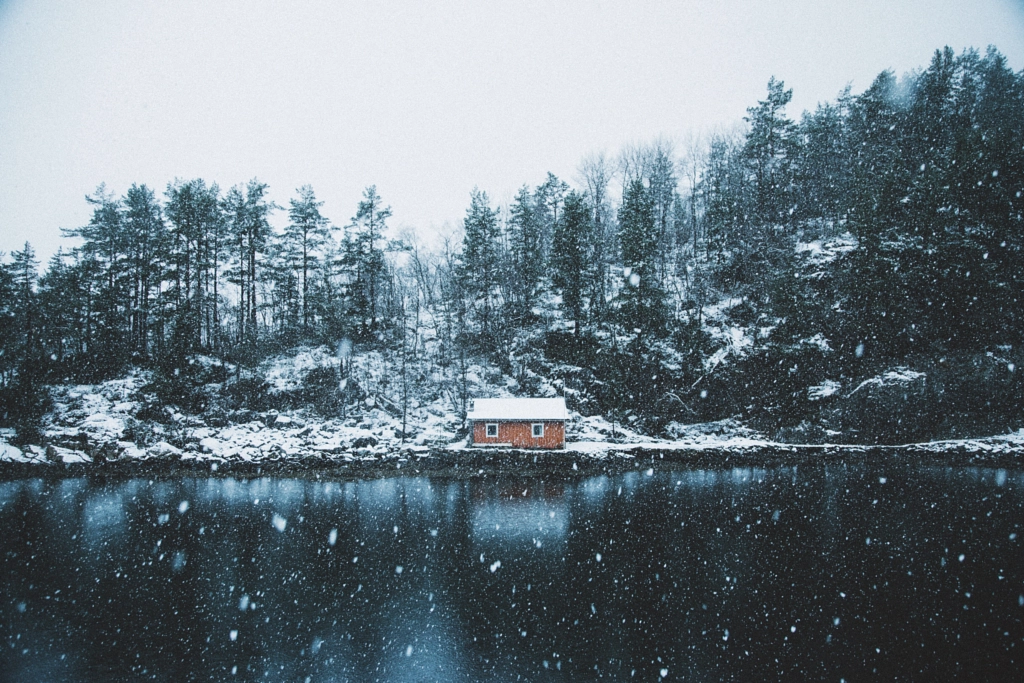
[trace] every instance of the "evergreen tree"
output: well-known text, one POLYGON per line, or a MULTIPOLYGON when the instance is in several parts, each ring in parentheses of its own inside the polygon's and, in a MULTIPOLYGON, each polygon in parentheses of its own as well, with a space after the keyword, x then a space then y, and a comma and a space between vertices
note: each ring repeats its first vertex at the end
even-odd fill
POLYGON ((11 277, 0 279, 0 306, 3 298, 9 297, 8 309, 14 316, 13 339, 5 339, 5 356, 9 351, 13 357, 7 361, 11 364, 9 373, 0 387, 0 409, 3 419, 16 427, 18 442, 25 443, 37 440, 40 419, 45 411, 48 398, 43 383, 46 367, 37 333, 37 298, 35 289, 38 263, 35 259, 35 253, 30 244, 26 242, 23 249, 12 254, 12 262, 6 269, 11 277))
POLYGON ((657 286, 656 263, 658 244, 658 231, 651 192, 640 180, 634 180, 628 187, 619 210, 619 238, 623 264, 625 283, 622 291, 624 323, 645 333, 658 333, 663 330, 665 321, 664 308, 664 292, 657 286))
POLYGON ((82 275, 86 292, 85 329, 83 355, 84 377, 94 381, 118 374, 130 359, 128 275, 129 269, 126 234, 123 228, 123 206, 102 183, 94 194, 86 197, 87 202, 93 206, 93 215, 88 225, 76 229, 64 230, 65 235, 81 238, 83 242, 79 249, 82 275))
POLYGON ((230 227, 230 231, 235 250, 234 280, 239 286, 238 319, 238 342, 255 343, 258 332, 258 303, 257 296, 258 268, 267 247, 269 238, 272 232, 269 222, 269 214, 278 207, 266 198, 268 186, 253 178, 244 186, 234 186, 225 197, 224 208, 230 227))
POLYGON ((36 323, 36 292, 35 287, 38 275, 38 262, 35 257, 35 252, 30 243, 25 242, 22 250, 12 253, 12 262, 10 266, 10 271, 13 277, 13 307, 20 329, 21 343, 26 352, 35 343, 34 334, 36 323))
MULTIPOLYGON (((171 224, 171 259, 174 284, 173 294, 175 302, 175 326, 181 326, 180 337, 187 339, 189 348, 210 347, 217 334, 215 321, 217 301, 216 286, 218 275, 221 246, 225 236, 219 189, 216 184, 208 186, 201 178, 188 181, 177 180, 168 185, 166 213, 171 224)), ((248 235, 259 243, 257 250, 262 248, 266 235, 259 231, 264 229, 256 226, 256 232, 248 235)))
POLYGON ((608 162, 603 154, 587 157, 582 164, 580 171, 585 180, 592 211, 591 223, 593 230, 593 276, 591 280, 592 290, 589 294, 591 313, 599 318, 605 316, 612 264, 617 254, 615 224, 611 209, 608 193, 612 172, 608 162))
POLYGON ((15 279, 10 264, 0 261, 0 389, 7 386, 14 380, 17 363, 21 329, 17 315, 17 304, 15 279))
POLYGON ((552 282, 562 295, 562 307, 575 321, 575 333, 578 339, 581 332, 585 299, 593 273, 593 229, 589 207, 584 196, 572 191, 566 196, 560 220, 556 223, 552 246, 551 263, 551 274, 552 282))
POLYGON ((298 197, 290 200, 289 218, 290 222, 285 232, 285 238, 288 256, 298 264, 296 269, 299 274, 299 286, 301 293, 302 328, 304 333, 308 335, 310 331, 311 299, 311 289, 310 280, 314 275, 313 271, 319 263, 320 251, 329 236, 329 221, 319 213, 323 202, 317 201, 312 186, 306 185, 298 189, 298 197))
POLYGON ((762 224, 780 222, 788 209, 789 178, 789 163, 795 124, 785 116, 785 107, 792 99, 792 90, 784 90, 784 83, 772 77, 768 84, 768 96, 755 107, 749 108, 746 120, 750 126, 743 152, 752 167, 756 197, 757 217, 762 224))
POLYGON ((471 194, 471 203, 464 221, 464 240, 459 260, 458 277, 462 288, 478 308, 482 336, 486 341, 492 338, 492 313, 500 268, 498 247, 499 239, 497 212, 491 208, 486 193, 474 188, 471 194))
POLYGON ((798 130, 798 142, 795 146, 799 154, 796 164, 796 203, 799 217, 806 221, 819 224, 831 233, 836 232, 841 221, 845 218, 849 191, 849 157, 850 153, 844 108, 849 100, 848 89, 837 104, 820 104, 813 114, 805 114, 798 130))
POLYGON ((558 220, 564 198, 569 189, 568 184, 549 172, 545 180, 536 190, 534 194, 534 201, 535 217, 540 228, 540 244, 542 255, 540 266, 543 272, 549 254, 554 228, 558 220))
POLYGON ((40 335, 44 348, 53 360, 54 380, 65 381, 71 379, 80 364, 80 354, 85 345, 85 316, 83 272, 77 261, 70 263, 63 251, 59 250, 50 260, 46 271, 39 280, 38 293, 41 323, 40 335))
POLYGON ((706 257, 722 260, 727 251, 740 245, 747 234, 744 229, 753 210, 749 185, 742 160, 742 147, 736 138, 718 135, 711 138, 704 169, 700 176, 697 192, 702 202, 706 257))
POLYGON ((861 245, 869 249, 876 247, 884 230, 895 224, 909 179, 900 162, 900 144, 905 123, 904 107, 899 94, 899 86, 892 71, 884 71, 878 75, 866 91, 854 99, 848 119, 851 141, 852 156, 850 208, 850 224, 861 245))
POLYGON ((133 184, 122 201, 124 208, 124 226, 128 258, 130 311, 129 318, 129 333, 132 350, 143 358, 148 357, 153 298, 162 280, 169 243, 161 209, 151 189, 133 184))
POLYGON ((379 318, 387 264, 384 250, 386 243, 384 234, 387 229, 387 219, 391 217, 391 208, 384 206, 375 186, 369 186, 364 192, 356 213, 349 227, 350 231, 347 260, 355 275, 350 286, 352 290, 353 313, 359 321, 360 331, 364 337, 378 332, 382 325, 379 318))
POLYGON ((525 184, 518 192, 510 207, 509 228, 509 238, 515 284, 513 289, 518 318, 525 318, 535 302, 545 268, 544 255, 546 251, 543 241, 543 228, 533 197, 525 184))
POLYGON ((668 273, 668 265, 675 246, 675 217, 677 189, 676 169, 673 148, 666 141, 657 141, 647 152, 649 159, 646 165, 646 173, 656 228, 658 244, 655 273, 658 279, 657 286, 663 289, 668 273))

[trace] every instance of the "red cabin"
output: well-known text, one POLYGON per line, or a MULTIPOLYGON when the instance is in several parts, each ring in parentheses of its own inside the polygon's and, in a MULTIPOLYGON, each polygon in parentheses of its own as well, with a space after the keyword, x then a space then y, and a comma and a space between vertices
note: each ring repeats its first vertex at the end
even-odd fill
POLYGON ((565 447, 565 425, 567 411, 564 398, 494 398, 490 399, 475 399, 467 416, 471 425, 470 444, 476 446, 540 449, 561 449, 565 447))

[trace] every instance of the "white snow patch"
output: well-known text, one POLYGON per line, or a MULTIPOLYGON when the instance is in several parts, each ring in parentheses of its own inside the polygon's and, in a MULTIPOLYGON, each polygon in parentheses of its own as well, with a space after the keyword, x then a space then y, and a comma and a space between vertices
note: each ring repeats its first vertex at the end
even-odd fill
POLYGON ((897 367, 895 369, 861 382, 850 394, 850 397, 865 386, 881 386, 904 385, 926 377, 925 373, 914 371, 904 367, 897 367))
POLYGON ((24 454, 22 450, 1 440, 0 442, 0 461, 9 462, 32 462, 32 460, 24 454))
POLYGON ((818 348, 823 352, 827 352, 832 350, 826 337, 820 333, 818 333, 811 337, 801 340, 801 345, 813 346, 818 348))
POLYGON ((840 391, 841 385, 837 382, 833 380, 826 380, 819 384, 808 388, 808 398, 812 401, 820 400, 835 395, 840 391))
POLYGON ((161 441, 148 448, 148 455, 155 457, 180 457, 182 454, 182 450, 165 441, 161 441))
POLYGON ((85 453, 81 451, 57 446, 49 446, 49 447, 56 459, 63 463, 68 464, 89 463, 93 460, 85 453))
POLYGON ((305 376, 313 369, 338 365, 338 360, 334 352, 326 346, 311 348, 303 348, 291 354, 276 356, 266 361, 261 367, 264 378, 276 392, 293 391, 299 389, 305 376))
POLYGON ((839 236, 825 240, 816 240, 809 242, 804 242, 796 244, 796 253, 807 258, 811 264, 820 265, 835 261, 840 255, 853 251, 858 245, 857 239, 850 232, 839 236))

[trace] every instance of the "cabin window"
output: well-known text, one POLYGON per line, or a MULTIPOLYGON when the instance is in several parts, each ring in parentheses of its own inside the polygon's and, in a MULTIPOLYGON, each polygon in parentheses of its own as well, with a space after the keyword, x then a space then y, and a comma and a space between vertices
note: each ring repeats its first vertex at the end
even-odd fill
POLYGON ((544 433, 544 423, 533 423, 532 428, 532 436, 535 438, 539 438, 543 437, 544 433))
POLYGON ((498 425, 495 423, 487 423, 486 426, 486 438, 497 438, 498 434, 498 425))

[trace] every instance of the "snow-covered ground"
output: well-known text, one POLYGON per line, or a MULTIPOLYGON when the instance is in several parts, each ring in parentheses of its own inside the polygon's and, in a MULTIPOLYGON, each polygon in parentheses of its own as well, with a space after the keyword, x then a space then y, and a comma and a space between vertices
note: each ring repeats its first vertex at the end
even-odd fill
MULTIPOLYGON (((408 418, 406 439, 402 438, 401 418, 364 400, 357 415, 347 419, 324 418, 308 410, 255 413, 247 420, 214 427, 197 418, 172 411, 165 423, 144 422, 136 417, 143 405, 140 392, 148 379, 142 374, 94 385, 53 388, 54 407, 45 422, 43 433, 48 446, 11 446, 12 430, 0 430, 0 462, 77 464, 97 461, 193 460, 214 463, 319 460, 332 462, 384 460, 395 455, 427 454, 431 451, 466 449, 465 439, 458 434, 460 424, 444 399, 426 403, 417 401, 408 418)), ((759 449, 800 449, 798 445, 777 443, 733 420, 687 425, 671 422, 664 431, 672 438, 652 438, 598 416, 583 416, 571 412, 567 428, 567 456, 603 459, 613 453, 639 449, 665 451, 755 451, 759 449)), ((919 452, 1024 453, 1024 429, 1014 433, 986 438, 944 441, 906 446, 919 452)), ((292 389, 302 369, 285 368, 280 359, 267 370, 275 388, 292 389)), ((332 361, 326 351, 297 354, 295 365, 311 366, 332 361)), ((833 388, 828 383, 820 388, 823 395, 833 388)))
MULTIPOLYGON (((403 402, 396 363, 375 350, 350 357, 352 395, 342 417, 326 417, 311 408, 270 410, 222 410, 216 420, 211 414, 189 415, 157 403, 145 393, 152 377, 143 371, 95 385, 57 386, 51 388, 52 407, 43 420, 41 444, 14 447, 14 431, 0 429, 0 462, 79 464, 103 461, 189 460, 216 463, 257 463, 267 461, 381 461, 398 456, 465 449, 465 433, 460 412, 462 390, 474 398, 514 396, 523 392, 517 381, 485 363, 469 363, 461 380, 454 369, 434 366, 428 360, 437 335, 426 325, 417 334, 422 347, 420 364, 409 369, 410 387, 403 402)), ((701 424, 668 423, 659 439, 599 416, 584 416, 571 411, 567 425, 567 454, 598 458, 634 450, 720 452, 802 448, 798 445, 779 443, 733 419, 701 424)), ((277 406, 304 404, 285 398, 300 395, 311 370, 339 367, 338 353, 326 346, 297 349, 265 360, 258 370, 277 406)), ((719 346, 707 359, 706 373, 733 356, 742 357, 752 345, 754 330, 729 324, 729 310, 744 300, 734 297, 705 308, 708 327, 719 346)), ((807 390, 810 401, 825 401, 834 396, 869 392, 872 388, 924 382, 924 374, 899 366, 850 386, 825 378, 807 390)), ((907 445, 919 452, 1024 453, 1024 430, 995 437, 907 445)), ((524 366, 516 370, 521 381, 529 382, 534 396, 567 396, 571 407, 578 391, 524 366)), ((833 259, 850 246, 841 238, 830 243, 805 245, 811 259, 833 259)), ((804 341, 828 352, 830 343, 821 334, 804 341)), ((215 403, 222 385, 211 385, 206 389, 215 403)), ((835 448, 840 446, 816 444, 805 448, 835 448)), ((840 433, 826 432, 840 442, 840 433)))

